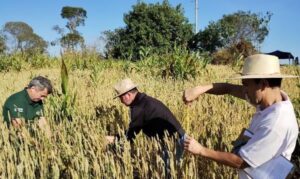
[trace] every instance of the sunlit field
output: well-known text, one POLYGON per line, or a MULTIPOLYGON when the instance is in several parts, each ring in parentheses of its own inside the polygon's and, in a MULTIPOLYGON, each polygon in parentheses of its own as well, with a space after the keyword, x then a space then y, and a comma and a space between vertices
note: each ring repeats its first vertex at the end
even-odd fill
MULTIPOLYGON (((154 67, 150 69, 144 64, 120 61, 102 61, 91 64, 77 64, 68 58, 66 62, 68 69, 68 94, 63 94, 61 88, 61 77, 60 60, 54 61, 52 65, 37 67, 23 65, 20 71, 16 70, 2 71, 0 75, 0 102, 2 106, 8 96, 23 89, 34 76, 40 75, 47 76, 53 83, 55 90, 54 94, 48 97, 45 102, 45 114, 51 128, 52 135, 49 139, 37 128, 36 124, 30 124, 20 129, 8 129, 4 123, 0 123, 1 132, 0 141, 0 178, 132 178, 136 177, 143 178, 161 178, 165 177, 164 163, 161 157, 161 148, 156 141, 148 138, 140 134, 132 145, 123 138, 117 143, 113 145, 107 145, 104 136, 118 133, 123 134, 129 123, 128 108, 122 105, 118 99, 113 99, 114 95, 113 84, 128 76, 139 85, 139 90, 160 100, 167 105, 181 123, 187 134, 194 137, 204 145, 215 150, 228 151, 232 149, 232 142, 238 135, 243 127, 247 127, 254 111, 253 107, 244 101, 228 96, 221 96, 203 95, 189 107, 182 102, 182 91, 187 88, 202 84, 206 84, 214 82, 231 82, 239 85, 240 80, 228 80, 239 69, 228 66, 217 66, 209 65, 197 68, 195 77, 185 80, 178 78, 162 77, 155 72, 161 70, 154 67)), ((171 178, 237 178, 237 170, 217 164, 203 158, 185 153, 182 161, 179 166, 175 166, 174 149, 174 141, 166 138, 171 160, 171 178)), ((298 121, 300 122, 300 79, 284 79, 282 89, 289 94, 289 98, 293 101, 298 121)), ((284 66, 281 71, 285 73, 299 75, 299 67, 291 66, 284 66)))

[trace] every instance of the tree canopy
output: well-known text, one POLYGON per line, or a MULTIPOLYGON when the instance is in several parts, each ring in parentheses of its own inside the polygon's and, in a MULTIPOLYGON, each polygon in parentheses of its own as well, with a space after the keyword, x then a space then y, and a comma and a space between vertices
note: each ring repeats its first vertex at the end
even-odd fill
POLYGON ((219 48, 228 47, 234 46, 242 41, 246 41, 251 43, 252 45, 257 46, 262 43, 269 32, 268 25, 270 21, 272 15, 269 11, 265 15, 261 15, 261 14, 242 11, 237 12, 229 15, 225 15, 219 20, 215 22, 210 22, 208 26, 203 30, 198 32, 191 40, 189 44, 190 48, 196 50, 200 50, 213 52, 219 48))
POLYGON ((80 35, 76 33, 69 33, 65 35, 61 38, 61 41, 62 45, 68 49, 75 49, 73 48, 79 44, 83 44, 84 42, 84 38, 80 35))
MULTIPOLYGON (((43 40, 43 38, 38 35, 34 33, 33 29, 27 24, 24 22, 8 22, 4 25, 3 32, 8 34, 16 41, 16 45, 15 50, 19 50, 22 52, 33 52, 33 51, 42 53, 46 51, 47 45, 48 47, 47 42, 43 40)), ((12 43, 11 46, 13 46, 12 43)))
POLYGON ((124 21, 126 25, 124 28, 120 28, 113 31, 107 31, 103 33, 107 41, 106 47, 107 55, 116 58, 123 58, 136 60, 141 58, 141 54, 144 51, 151 53, 164 53, 172 50, 176 46, 186 46, 188 41, 193 36, 192 26, 184 16, 183 9, 180 4, 173 8, 167 0, 163 0, 162 4, 157 3, 155 4, 147 4, 143 2, 139 2, 135 5, 133 7, 132 11, 124 15, 124 21))
POLYGON ((66 26, 70 31, 70 33, 77 33, 76 28, 81 25, 85 26, 85 20, 87 17, 87 11, 80 7, 74 7, 66 6, 62 8, 61 13, 61 17, 69 20, 66 26))
POLYGON ((6 49, 5 39, 3 35, 0 34, 0 55, 2 52, 3 54, 6 49))
POLYGON ((85 26, 85 19, 87 18, 87 14, 86 10, 80 7, 74 7, 66 6, 62 8, 61 13, 61 17, 68 20, 66 26, 69 31, 69 33, 65 34, 64 33, 63 29, 56 25, 53 29, 57 31, 58 33, 62 35, 61 39, 60 37, 60 42, 62 46, 68 49, 74 50, 76 46, 81 45, 81 47, 84 43, 84 39, 77 30, 77 27, 81 25, 85 26))

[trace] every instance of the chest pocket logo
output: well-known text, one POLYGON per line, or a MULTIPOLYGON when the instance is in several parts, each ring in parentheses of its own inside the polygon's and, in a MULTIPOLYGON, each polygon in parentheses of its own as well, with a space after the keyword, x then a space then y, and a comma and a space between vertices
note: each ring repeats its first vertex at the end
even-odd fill
POLYGON ((41 111, 37 111, 36 114, 37 116, 41 116, 42 114, 42 112, 41 111))
POLYGON ((16 112, 18 112, 22 113, 24 111, 23 108, 14 108, 15 113, 16 112))

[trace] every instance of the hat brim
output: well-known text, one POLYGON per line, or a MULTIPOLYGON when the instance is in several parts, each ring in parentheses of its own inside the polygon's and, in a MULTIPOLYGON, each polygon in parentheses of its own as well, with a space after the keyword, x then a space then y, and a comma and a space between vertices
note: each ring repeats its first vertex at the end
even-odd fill
POLYGON ((121 96, 125 94, 133 89, 138 87, 138 85, 133 86, 132 88, 130 88, 124 92, 121 93, 113 97, 113 99, 114 99, 121 96))
POLYGON ((289 75, 280 75, 282 74, 274 75, 243 75, 239 74, 241 75, 237 75, 230 78, 228 79, 234 79, 232 80, 237 79, 262 79, 277 78, 299 78, 299 76, 289 75))

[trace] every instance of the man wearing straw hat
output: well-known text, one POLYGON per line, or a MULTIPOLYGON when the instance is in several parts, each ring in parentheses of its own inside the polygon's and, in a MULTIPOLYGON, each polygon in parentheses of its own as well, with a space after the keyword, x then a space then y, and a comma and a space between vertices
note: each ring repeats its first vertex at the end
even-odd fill
MULTIPOLYGON (((117 83, 114 88, 117 94, 115 98, 119 97, 120 101, 126 106, 130 107, 130 116, 131 120, 126 135, 127 139, 131 141, 136 137, 134 136, 141 131, 149 137, 157 137, 163 145, 163 139, 166 133, 171 136, 177 133, 180 138, 176 144, 176 159, 180 161, 183 151, 183 144, 185 132, 181 125, 169 109, 160 101, 147 95, 144 93, 140 93, 137 88, 138 86, 133 83, 131 79, 127 78, 117 83)), ((165 165, 168 167, 168 162, 169 158, 167 152, 164 150, 163 158, 167 164, 165 165)), ((117 138, 114 136, 105 136, 109 143, 112 143, 117 138)))
MULTIPOLYGON (((180 137, 184 136, 185 132, 180 124, 170 110, 160 101, 147 95, 144 93, 140 93, 137 88, 138 86, 133 83, 131 79, 128 78, 123 80, 116 84, 114 88, 117 94, 115 98, 119 97, 120 101, 126 106, 130 107, 130 116, 131 120, 126 135, 127 139, 131 141, 136 137, 134 136, 141 131, 149 137, 157 137, 162 140, 166 133, 166 132, 171 136, 177 133, 180 137)), ((107 139, 112 142, 116 138, 113 136, 107 136, 107 139)))
POLYGON ((191 153, 199 155, 229 166, 239 169, 239 178, 246 178, 253 177, 254 174, 262 174, 269 178, 273 178, 278 177, 278 172, 272 171, 266 167, 263 168, 263 164, 274 167, 279 158, 282 156, 289 160, 295 147, 298 136, 298 126, 292 104, 286 93, 280 90, 282 78, 292 78, 297 76, 285 75, 280 74, 280 67, 278 58, 274 56, 261 54, 256 54, 246 58, 241 75, 234 79, 242 79, 242 85, 237 85, 225 83, 215 83, 210 85, 200 86, 185 90, 183 96, 184 103, 190 103, 196 99, 202 94, 206 93, 218 95, 228 94, 246 100, 256 107, 256 112, 253 116, 248 130, 248 134, 244 134, 248 139, 232 153, 215 151, 207 148, 198 143, 194 138, 187 137, 184 143, 184 148, 191 153), (259 170, 264 170, 260 173, 256 172, 259 170))

